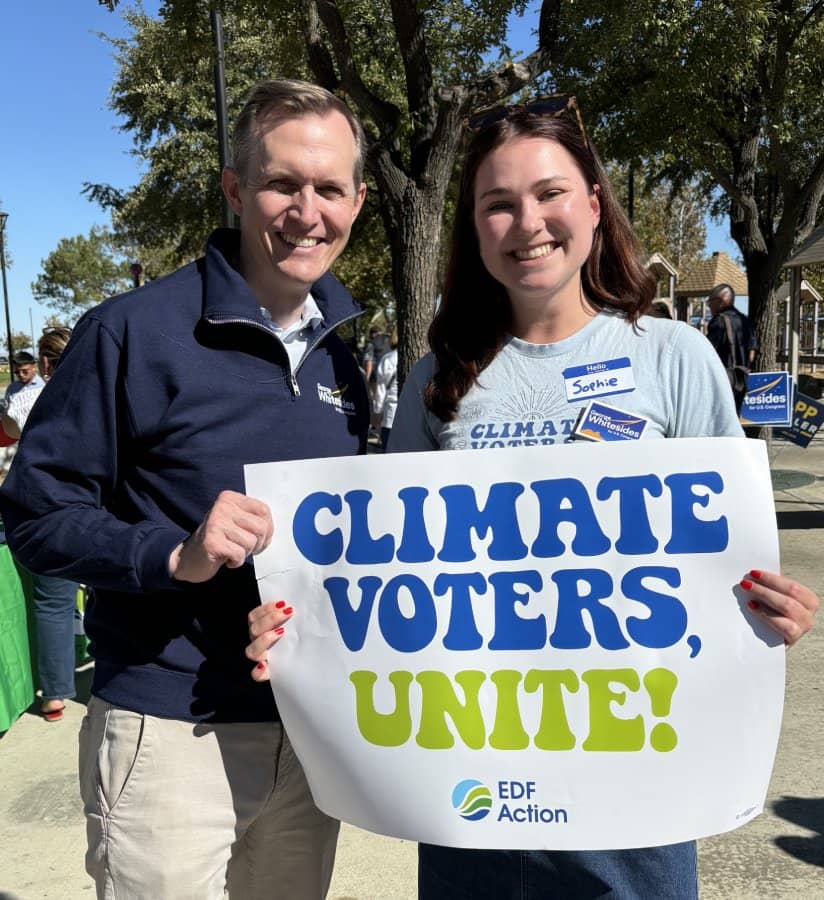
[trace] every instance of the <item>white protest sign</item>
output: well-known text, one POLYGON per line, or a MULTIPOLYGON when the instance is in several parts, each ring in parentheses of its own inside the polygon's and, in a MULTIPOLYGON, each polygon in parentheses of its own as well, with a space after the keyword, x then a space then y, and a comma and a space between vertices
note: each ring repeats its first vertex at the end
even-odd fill
POLYGON ((751 820, 763 807, 779 732, 783 697, 784 651, 779 638, 749 612, 739 581, 753 568, 779 570, 778 543, 766 451, 762 443, 734 437, 395 455, 255 465, 246 468, 247 492, 269 503, 277 525, 272 546, 255 559, 262 600, 286 599, 296 611, 269 659, 277 702, 320 809, 371 831, 443 845, 489 848, 603 849, 667 844, 729 830, 751 820))

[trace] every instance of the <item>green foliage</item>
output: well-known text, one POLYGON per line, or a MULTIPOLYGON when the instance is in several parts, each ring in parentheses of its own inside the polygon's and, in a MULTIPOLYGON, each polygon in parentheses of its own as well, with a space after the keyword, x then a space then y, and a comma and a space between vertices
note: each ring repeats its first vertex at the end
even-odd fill
MULTIPOLYGON (((664 255, 683 277, 705 254, 706 234, 705 218, 710 209, 710 200, 705 190, 695 182, 684 183, 678 188, 668 181, 651 182, 642 171, 635 171, 635 186, 633 226, 637 237, 647 256, 657 252, 664 255)), ((610 180, 624 208, 628 208, 628 180, 629 167, 613 163, 606 166, 610 180)))
POLYGON ((107 229, 93 227, 87 236, 80 235, 62 239, 55 250, 42 262, 42 271, 32 285, 32 293, 38 301, 56 310, 65 320, 73 322, 90 307, 113 295, 128 289, 131 285, 129 262, 120 255, 111 233, 107 229))
POLYGON ((563 89, 574 89, 583 100, 587 121, 606 156, 624 161, 655 160, 659 174, 677 187, 695 178, 716 190, 713 213, 726 216, 747 270, 750 314, 758 334, 760 349, 756 365, 766 371, 775 365, 775 295, 787 257, 821 219, 824 194, 824 58, 824 3, 771 0, 577 0, 563 4, 560 32, 564 37, 555 83, 563 89))
POLYGON ((824 55, 824 17, 821 3, 787 3, 776 0, 745 0, 731 4, 725 0, 609 0, 578 0, 564 5, 562 31, 566 36, 563 59, 556 72, 558 86, 573 87, 582 96, 598 144, 608 157, 624 160, 655 159, 660 172, 677 185, 688 178, 703 177, 720 186, 726 195, 716 211, 730 213, 744 225, 736 236, 744 254, 767 251, 785 212, 799 217, 799 230, 811 228, 802 185, 821 168, 824 153, 824 55))
MULTIPOLYGON (((24 349, 28 350, 32 350, 32 335, 26 333, 21 331, 12 331, 11 340, 12 350, 16 351, 24 349)), ((5 343, 2 350, 5 354, 7 347, 6 349, 5 343)))

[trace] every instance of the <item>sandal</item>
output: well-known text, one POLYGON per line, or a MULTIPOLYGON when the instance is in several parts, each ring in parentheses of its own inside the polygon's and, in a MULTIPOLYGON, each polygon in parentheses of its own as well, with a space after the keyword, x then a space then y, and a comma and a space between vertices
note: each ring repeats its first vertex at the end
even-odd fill
POLYGON ((65 707, 65 703, 59 707, 48 710, 41 709, 40 713, 44 720, 48 722, 58 722, 63 718, 65 707))

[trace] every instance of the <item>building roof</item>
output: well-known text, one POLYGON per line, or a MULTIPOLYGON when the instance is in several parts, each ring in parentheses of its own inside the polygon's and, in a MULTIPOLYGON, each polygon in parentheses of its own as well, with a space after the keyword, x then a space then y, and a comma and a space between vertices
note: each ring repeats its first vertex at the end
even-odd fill
POLYGON ((721 251, 716 251, 710 258, 698 262, 692 268, 681 280, 676 287, 675 294, 679 297, 703 297, 709 295, 713 287, 721 283, 730 284, 737 295, 748 295, 748 288, 746 274, 733 261, 727 254, 721 251))
POLYGON ((824 225, 821 225, 812 232, 809 236, 790 257, 785 264, 790 267, 794 267, 819 263, 824 262, 824 225))
POLYGON ((654 252, 646 261, 645 266, 648 269, 652 269, 659 278, 667 275, 671 275, 677 277, 678 273, 674 266, 670 263, 664 255, 658 252, 654 252))
MULTIPOLYGON (((802 301, 810 302, 823 300, 820 293, 806 280, 802 280, 800 292, 802 301)), ((787 300, 790 295, 790 282, 786 281, 777 290, 775 296, 776 300, 781 301, 787 300)))

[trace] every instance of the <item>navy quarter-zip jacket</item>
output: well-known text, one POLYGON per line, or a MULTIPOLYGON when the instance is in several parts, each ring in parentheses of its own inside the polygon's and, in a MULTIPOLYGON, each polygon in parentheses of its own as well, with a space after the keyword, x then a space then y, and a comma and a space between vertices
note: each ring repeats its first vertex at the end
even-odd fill
POLYGON ((196 529, 222 490, 244 491, 243 464, 364 453, 369 417, 366 389, 353 356, 331 329, 361 312, 346 290, 328 273, 311 290, 325 321, 294 374, 283 346, 266 325, 252 290, 231 264, 239 249, 239 233, 221 228, 210 237, 204 257, 165 278, 100 304, 81 319, 56 371, 32 411, 10 472, 0 492, 0 509, 13 555, 33 571, 86 583, 95 589, 85 620, 95 664, 92 693, 116 705, 149 714, 192 721, 265 721, 278 718, 270 687, 253 682, 244 649, 248 641, 246 615, 260 600, 251 561, 236 570, 223 569, 208 583, 192 585, 171 580, 167 563, 172 549, 196 529))

